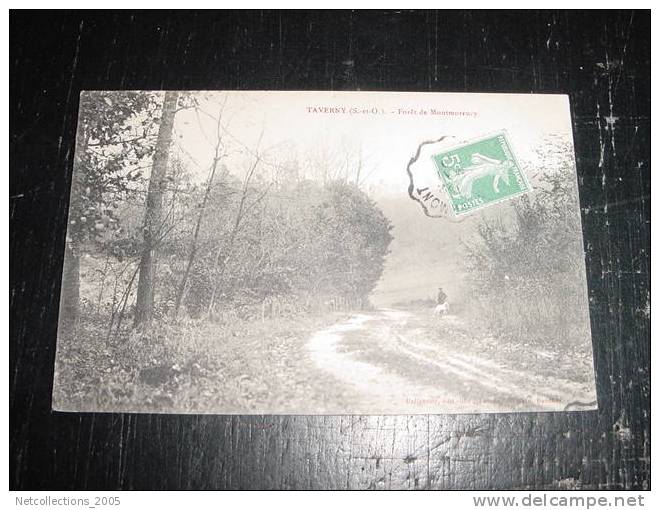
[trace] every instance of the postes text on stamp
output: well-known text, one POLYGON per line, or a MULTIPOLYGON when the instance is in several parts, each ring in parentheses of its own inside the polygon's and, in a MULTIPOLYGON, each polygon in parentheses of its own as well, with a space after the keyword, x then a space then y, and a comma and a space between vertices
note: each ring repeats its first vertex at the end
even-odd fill
POLYGON ((531 187, 512 150, 505 131, 434 154, 432 158, 442 181, 454 214, 460 215, 531 191, 531 187))

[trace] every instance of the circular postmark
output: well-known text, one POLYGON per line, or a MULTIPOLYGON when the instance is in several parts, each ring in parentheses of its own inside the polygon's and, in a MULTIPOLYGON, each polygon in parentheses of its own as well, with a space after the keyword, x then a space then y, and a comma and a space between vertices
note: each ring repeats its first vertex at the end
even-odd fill
POLYGON ((408 164, 407 171, 410 181, 408 191, 410 198, 419 203, 427 217, 447 218, 457 222, 460 216, 529 192, 533 190, 514 154, 506 130, 501 131, 466 142, 456 143, 456 138, 450 135, 422 142, 408 164))
POLYGON ((411 158, 407 166, 407 171, 409 179, 408 194, 411 199, 420 204, 425 216, 436 218, 443 218, 454 221, 462 220, 454 215, 450 200, 445 184, 438 174, 437 169, 432 159, 433 155, 449 145, 454 143, 458 140, 452 135, 445 135, 436 139, 424 141, 419 144, 415 153, 411 158))

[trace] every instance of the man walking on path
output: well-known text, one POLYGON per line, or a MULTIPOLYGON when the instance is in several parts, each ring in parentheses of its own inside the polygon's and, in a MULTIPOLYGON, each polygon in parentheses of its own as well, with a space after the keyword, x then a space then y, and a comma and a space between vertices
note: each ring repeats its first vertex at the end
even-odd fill
POLYGON ((447 296, 445 292, 443 291, 442 287, 439 287, 437 297, 437 305, 441 305, 445 304, 447 300, 447 296))

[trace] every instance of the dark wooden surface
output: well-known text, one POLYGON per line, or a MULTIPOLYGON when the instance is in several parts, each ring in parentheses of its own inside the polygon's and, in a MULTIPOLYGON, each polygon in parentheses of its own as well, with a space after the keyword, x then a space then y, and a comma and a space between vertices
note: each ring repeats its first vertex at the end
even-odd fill
POLYGON ((10 22, 10 485, 12 489, 305 488, 648 488, 650 484, 650 18, 649 12, 599 12, 498 13, 429 12, 307 13, 263 12, 179 13, 11 13, 10 22), (60 282, 79 90, 86 89, 304 89, 569 93, 571 98, 584 229, 599 405, 599 412, 445 416, 252 417, 67 414, 51 412, 50 403, 60 282))

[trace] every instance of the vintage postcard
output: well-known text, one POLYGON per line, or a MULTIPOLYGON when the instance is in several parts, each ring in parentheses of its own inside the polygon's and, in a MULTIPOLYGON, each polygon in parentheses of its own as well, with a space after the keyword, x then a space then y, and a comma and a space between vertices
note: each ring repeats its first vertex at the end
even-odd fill
POLYGON ((81 94, 61 298, 53 398, 54 410, 75 411, 246 414, 418 414, 588 410, 597 408, 580 211, 568 97, 560 95, 351 92, 197 91, 89 91, 81 94))

